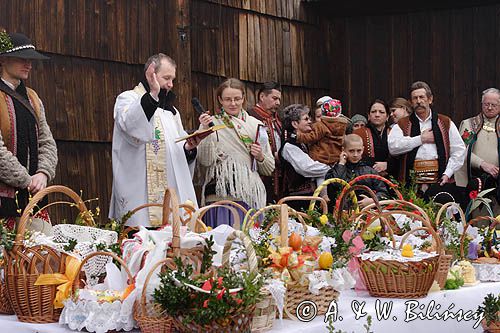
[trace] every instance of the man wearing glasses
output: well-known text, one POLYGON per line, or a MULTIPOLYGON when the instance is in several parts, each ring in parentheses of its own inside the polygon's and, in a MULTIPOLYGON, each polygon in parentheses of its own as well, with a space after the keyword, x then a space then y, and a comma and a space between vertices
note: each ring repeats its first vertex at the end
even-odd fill
MULTIPOLYGON (((458 186, 467 187, 472 190, 480 190, 497 187, 497 182, 499 170, 499 155, 500 155, 498 143, 500 139, 500 124, 498 115, 500 110, 500 90, 495 88, 488 88, 482 92, 482 112, 474 117, 463 120, 459 130, 467 147, 467 153, 463 167, 456 173, 456 182, 458 186)), ((497 198, 499 197, 500 191, 497 191, 497 198)))

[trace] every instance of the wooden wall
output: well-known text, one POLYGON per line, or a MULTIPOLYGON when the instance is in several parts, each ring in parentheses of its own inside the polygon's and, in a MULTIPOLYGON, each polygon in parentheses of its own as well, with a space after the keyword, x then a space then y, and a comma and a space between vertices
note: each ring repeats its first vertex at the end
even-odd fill
POLYGON ((324 25, 329 22, 316 13, 304 7, 300 0, 274 0, 270 1, 258 0, 193 0, 191 4, 191 34, 192 92, 212 111, 216 106, 215 89, 225 78, 234 77, 241 79, 247 84, 247 97, 249 106, 255 103, 255 93, 260 83, 271 80, 281 82, 283 89, 283 105, 294 103, 303 103, 310 104, 328 91, 329 83, 327 48, 325 44, 324 25))
MULTIPOLYGON (((348 114, 366 112, 369 101, 377 96, 386 99, 407 94, 407 88, 413 80, 426 80, 434 90, 436 109, 453 116, 456 121, 478 112, 480 92, 488 86, 500 86, 500 5, 387 15, 334 18, 326 12, 316 10, 299 0, 10 0, 0 2, 0 25, 10 31, 18 31, 30 36, 38 48, 52 57, 50 61, 35 64, 28 84, 38 91, 46 106, 48 120, 58 144, 60 161, 55 181, 82 192, 84 198, 100 198, 99 205, 103 215, 107 215, 112 182, 111 163, 112 116, 114 100, 120 92, 132 88, 142 75, 143 65, 149 55, 160 52, 170 54, 178 63, 175 86, 185 128, 197 127, 197 118, 190 104, 191 97, 198 96, 207 109, 215 110, 215 89, 225 77, 238 77, 246 82, 249 105, 255 102, 255 91, 259 83, 277 79, 283 86, 283 105, 294 103, 312 104, 317 98, 326 94, 341 99, 348 114)), ((59 209, 54 212, 56 219, 68 215, 67 209, 59 209)))
POLYGON ((434 110, 451 116, 458 125, 461 120, 480 112, 481 91, 490 87, 500 87, 500 5, 491 5, 457 9, 435 10, 427 10, 404 14, 338 18, 332 19, 330 47, 336 50, 331 58, 331 91, 333 95, 340 96, 352 113, 366 113, 370 102, 375 98, 389 99, 399 96, 408 97, 408 88, 413 81, 422 80, 428 82, 434 94, 434 110))

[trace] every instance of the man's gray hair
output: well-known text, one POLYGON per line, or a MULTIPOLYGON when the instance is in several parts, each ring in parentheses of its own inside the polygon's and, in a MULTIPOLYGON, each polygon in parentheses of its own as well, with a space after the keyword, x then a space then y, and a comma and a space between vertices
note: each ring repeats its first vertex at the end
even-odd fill
POLYGON ((309 113, 309 109, 307 106, 300 104, 293 104, 288 106, 283 109, 283 126, 284 130, 288 130, 290 131, 294 129, 292 125, 293 120, 294 121, 300 121, 302 116, 305 114, 309 113))
POLYGON ((499 102, 500 102, 500 90, 492 87, 492 88, 485 89, 482 93, 482 95, 481 102, 485 101, 484 100, 485 95, 491 93, 497 94, 499 102))
POLYGON ((154 70, 157 74, 161 66, 161 61, 164 60, 171 64, 175 69, 176 65, 176 64, 174 60, 170 57, 162 53, 158 53, 149 57, 144 66, 144 72, 146 72, 149 66, 153 63, 154 63, 154 70))
POLYGON ((415 81, 417 82, 413 82, 410 87, 410 95, 414 90, 423 89, 424 89, 428 98, 432 96, 432 91, 430 87, 426 82, 422 81, 415 81))

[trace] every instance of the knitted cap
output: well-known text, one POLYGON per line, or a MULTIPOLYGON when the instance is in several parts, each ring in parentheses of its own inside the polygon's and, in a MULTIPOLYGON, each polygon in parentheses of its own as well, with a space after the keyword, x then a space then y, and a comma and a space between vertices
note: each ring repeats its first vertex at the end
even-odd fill
POLYGON ((340 101, 336 99, 330 99, 325 102, 321 105, 322 115, 322 116, 333 117, 339 117, 342 111, 342 105, 340 101))
POLYGON ((360 114, 355 114, 351 119, 352 124, 354 124, 361 121, 362 122, 366 125, 368 122, 366 117, 360 114))
POLYGON ((316 106, 319 107, 326 102, 333 99, 332 97, 328 96, 324 96, 320 98, 316 101, 316 106))

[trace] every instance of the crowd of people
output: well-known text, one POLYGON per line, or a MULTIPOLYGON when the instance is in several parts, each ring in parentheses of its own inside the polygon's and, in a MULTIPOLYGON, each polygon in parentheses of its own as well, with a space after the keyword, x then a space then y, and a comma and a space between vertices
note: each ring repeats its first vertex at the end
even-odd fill
MULTIPOLYGON (((319 98, 313 108, 300 104, 292 104, 281 109, 281 85, 275 82, 264 82, 256 93, 256 105, 247 105, 246 86, 236 78, 225 79, 216 90, 218 109, 199 115, 200 130, 205 130, 217 125, 216 133, 206 136, 191 136, 186 140, 177 140, 187 135, 182 123, 179 110, 174 106, 175 96, 172 90, 176 73, 176 62, 161 52, 150 57, 144 67, 144 76, 133 89, 120 94, 115 102, 112 150, 113 178, 110 217, 119 219, 129 211, 145 203, 161 203, 165 189, 172 186, 177 192, 181 202, 189 201, 199 207, 192 175, 198 173, 200 180, 200 206, 223 200, 232 200, 248 208, 259 208, 286 196, 309 195, 326 179, 339 178, 348 181, 362 174, 375 174, 404 183, 416 182, 424 198, 433 199, 440 193, 446 192, 458 202, 466 203, 468 191, 497 187, 500 149, 500 91, 495 88, 485 89, 481 98, 482 113, 463 121, 458 128, 449 117, 432 108, 434 96, 427 82, 417 81, 410 86, 408 98, 396 97, 388 103, 378 98, 367 106, 366 114, 356 114, 349 118, 342 113, 342 101, 326 96, 319 98)), ((44 58, 25 35, 3 33, 0 42, 1 81, 0 90, 0 218, 16 218, 31 195, 45 187, 54 176, 57 159, 56 146, 45 119, 43 104, 34 91, 23 85, 31 69, 31 60, 44 58)), ((161 223, 161 210, 152 207, 136 214, 127 221, 129 225, 156 225, 161 223)), ((379 200, 390 196, 384 183, 371 178, 367 183, 379 200)), ((213 226, 229 219, 227 210, 215 210, 205 217, 207 224, 213 226)), ((365 206, 373 202, 373 197, 359 195, 359 205, 365 206)), ((327 200, 334 201, 334 192, 327 189, 320 194, 327 200)), ((307 202, 289 203, 297 209, 305 209, 307 202)), ((500 190, 491 196, 496 206, 500 190)))

